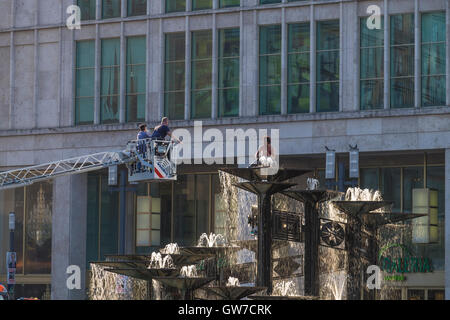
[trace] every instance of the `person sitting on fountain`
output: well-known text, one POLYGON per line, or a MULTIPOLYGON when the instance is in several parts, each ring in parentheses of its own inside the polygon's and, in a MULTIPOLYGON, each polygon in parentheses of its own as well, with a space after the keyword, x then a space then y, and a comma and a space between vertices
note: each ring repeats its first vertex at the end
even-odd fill
POLYGON ((262 146, 261 145, 255 155, 256 161, 256 165, 259 166, 266 167, 270 167, 274 164, 275 152, 274 148, 271 144, 271 139, 269 136, 265 136, 263 139, 264 142, 262 146))

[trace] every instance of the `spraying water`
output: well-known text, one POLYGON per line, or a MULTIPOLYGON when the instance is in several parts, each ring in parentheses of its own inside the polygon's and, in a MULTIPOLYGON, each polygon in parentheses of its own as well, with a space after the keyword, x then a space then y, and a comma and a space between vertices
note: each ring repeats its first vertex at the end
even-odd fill
POLYGON ((194 277, 198 277, 197 269, 195 265, 191 265, 189 266, 183 266, 180 271, 180 277, 190 278, 194 277))
POLYGON ((163 259, 161 253, 152 252, 151 259, 149 264, 148 269, 173 269, 175 268, 172 257, 170 255, 166 255, 163 259))
POLYGON ((228 287, 233 287, 240 286, 240 283, 238 278, 233 277, 229 277, 227 282, 226 285, 228 287))

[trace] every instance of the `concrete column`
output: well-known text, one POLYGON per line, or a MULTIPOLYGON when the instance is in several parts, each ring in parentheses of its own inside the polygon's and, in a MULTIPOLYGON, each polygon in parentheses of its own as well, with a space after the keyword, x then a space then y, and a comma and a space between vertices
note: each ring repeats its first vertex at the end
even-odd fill
MULTIPOLYGON (((124 24, 125 23, 121 22, 120 46, 120 87, 119 91, 120 95, 119 104, 119 123, 126 123, 126 99, 125 101, 126 95, 126 39, 124 35, 124 24)), ((122 12, 123 15, 123 9, 122 12)))
POLYGON ((244 96, 243 92, 244 88, 243 84, 244 76, 244 71, 243 73, 244 67, 244 60, 243 56, 244 54, 244 50, 243 48, 245 44, 244 41, 244 32, 243 34, 244 28, 244 22, 243 18, 244 16, 243 11, 240 11, 240 22, 239 29, 240 41, 239 54, 240 58, 239 65, 239 116, 243 115, 243 101, 244 96))
POLYGON ((449 193, 450 187, 450 149, 446 149, 445 152, 445 221, 445 244, 444 248, 446 248, 445 253, 445 296, 446 300, 450 300, 450 250, 447 248, 450 248, 450 191, 449 193))
POLYGON ((415 78, 414 87, 415 105, 414 103, 415 108, 419 108, 421 105, 421 27, 420 29, 421 19, 419 9, 419 1, 415 0, 415 10, 414 14, 415 20, 415 47, 414 68, 415 68, 414 72, 415 78))
POLYGON ((79 174, 60 177, 55 179, 53 185, 53 202, 52 225, 52 268, 51 297, 56 300, 77 299, 85 299, 86 285, 85 287, 86 271, 86 240, 87 198, 87 174, 79 174), (80 266, 81 272, 81 289, 68 290, 66 282, 69 275, 66 273, 67 267, 72 265, 80 266))
POLYGON ((101 20, 101 11, 102 1, 100 0, 96 0, 96 20, 101 20))
POLYGON ((343 9, 343 4, 341 1, 339 9, 340 11, 339 18, 339 25, 340 23, 339 30, 339 35, 340 33, 339 40, 340 44, 339 45, 339 95, 339 111, 343 111, 343 89, 344 85, 343 76, 343 70, 344 62, 343 64, 344 56, 344 50, 343 46, 344 42, 343 43, 344 35, 344 27, 343 16, 344 18, 343 9))
MULTIPOLYGON (((280 102, 281 104, 280 108, 281 114, 287 114, 287 87, 288 65, 287 40, 288 34, 286 22, 286 9, 282 7, 281 12, 282 19, 281 17, 281 98, 280 102)), ((285 2, 285 0, 282 1, 285 2)))
POLYGON ((446 49, 447 47, 446 54, 446 93, 447 91, 446 98, 446 105, 450 107, 450 1, 447 0, 446 3, 446 49))
POLYGON ((259 54, 259 46, 258 42, 259 34, 259 27, 257 24, 257 16, 256 11, 242 11, 241 13, 242 25, 240 31, 241 45, 241 61, 240 61, 242 73, 241 83, 242 99, 242 104, 240 110, 240 116, 258 116, 258 98, 259 86, 258 76, 259 54))
MULTIPOLYGON (((9 85, 10 83, 9 98, 9 129, 13 129, 15 126, 15 112, 14 108, 15 100, 15 45, 14 43, 15 39, 15 35, 14 31, 10 31, 10 55, 9 59, 10 67, 10 72, 9 76, 10 78, 9 85)), ((11 5, 11 29, 15 29, 16 7, 16 3, 14 0, 11 5)))
POLYGON ((390 35, 390 23, 388 5, 388 0, 384 0, 384 109, 390 109, 390 35))
POLYGON ((316 28, 315 13, 315 9, 314 4, 311 4, 310 9, 310 113, 314 113, 316 110, 316 28))
MULTIPOLYGON (((100 124, 100 101, 101 79, 101 72, 100 68, 101 64, 101 41, 99 37, 99 24, 96 24, 96 28, 95 49, 95 67, 94 84, 95 88, 94 97, 94 124, 100 124)), ((97 10, 97 16, 100 14, 97 10)))
MULTIPOLYGON (((191 95, 191 41, 191 36, 189 20, 189 16, 186 16, 185 19, 185 120, 189 120, 191 117, 191 103, 190 99, 191 95)), ((186 5, 187 5, 189 12, 190 10, 190 1, 187 1, 186 5)))
MULTIPOLYGON (((212 16, 213 23, 212 26, 212 77, 211 82, 212 93, 211 100, 211 118, 214 119, 218 118, 218 89, 217 91, 218 85, 218 32, 216 22, 216 15, 215 12, 212 16)), ((214 5, 217 6, 217 1, 214 1, 214 5)))
POLYGON ((341 34, 342 38, 341 43, 342 70, 340 72, 340 83, 342 87, 340 90, 341 94, 341 111, 359 111, 359 82, 360 78, 359 65, 359 29, 358 4, 355 2, 348 2, 346 3, 342 3, 341 24, 342 29, 341 34))

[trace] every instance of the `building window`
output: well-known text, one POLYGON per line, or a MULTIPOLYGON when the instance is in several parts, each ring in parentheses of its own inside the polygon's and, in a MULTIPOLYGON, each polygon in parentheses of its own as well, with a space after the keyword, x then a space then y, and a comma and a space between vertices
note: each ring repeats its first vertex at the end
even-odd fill
POLYGON ((219 0, 219 7, 221 8, 232 7, 236 7, 240 6, 240 0, 219 0))
POLYGON ((165 3, 165 9, 166 13, 177 12, 181 12, 186 11, 186 0, 166 0, 165 3))
MULTIPOLYGON (((46 181, 30 185, 30 186, 2 191, 0 207, 0 234, 5 235, 9 235, 8 222, 8 216, 9 212, 15 212, 15 217, 14 247, 16 254, 16 273, 19 275, 47 275, 51 273, 52 246, 52 222, 53 186, 52 181, 46 181)), ((1 238, 5 241, 0 242, 0 254, 5 257, 9 247, 9 238, 1 238)), ((6 263, 2 263, 0 267, 0 274, 6 274, 6 263)))
POLYGON ((172 33, 165 35, 165 91, 164 96, 165 106, 165 115, 174 120, 184 119, 185 109, 184 111, 185 99, 185 33, 172 33))
POLYGON ((362 18, 360 25, 360 110, 384 109, 384 20, 382 16, 381 25, 381 29, 368 29, 367 24, 368 18, 362 18))
POLYGON ((105 19, 121 17, 121 0, 102 0, 102 18, 105 19))
POLYGON ((317 72, 316 95, 317 99, 316 112, 322 112, 339 111, 339 91, 340 41, 339 21, 323 21, 317 23, 317 72))
POLYGON ((119 201, 118 192, 110 192, 108 185, 108 178, 107 174, 91 173, 88 176, 87 194, 88 196, 87 203, 87 219, 86 223, 87 227, 86 252, 86 267, 90 268, 89 262, 104 260, 106 254, 117 254, 118 250, 119 218, 119 201))
POLYGON ((130 122, 143 121, 145 118, 146 94, 146 37, 131 37, 127 39, 127 61, 126 72, 127 76, 126 109, 126 121, 130 122))
POLYGON ((192 0, 192 10, 198 10, 211 9, 212 7, 212 0, 192 0))
POLYGON ((95 20, 96 18, 96 0, 77 0, 77 4, 80 8, 81 12, 81 20, 95 20))
POLYGON ((209 31, 200 31, 192 32, 192 49, 191 72, 192 72, 191 83, 192 88, 191 93, 191 118, 195 119, 198 118, 211 118, 211 101, 212 69, 212 32, 208 30, 209 31))
POLYGON ((421 47, 422 53, 422 106, 442 106, 446 105, 446 19, 445 12, 436 12, 434 13, 427 13, 422 15, 422 43, 421 47))
POLYGON ((173 236, 175 242, 182 246, 195 245, 202 233, 208 233, 210 220, 210 208, 211 190, 210 175, 203 174, 197 175, 179 175, 177 181, 174 182, 174 192, 173 196, 174 212, 173 211, 174 219, 173 224, 174 232, 173 236))
POLYGON ((146 15, 147 13, 147 0, 128 0, 127 5, 127 16, 133 16, 146 15))
POLYGON ((105 39, 101 41, 101 97, 100 102, 101 106, 100 115, 101 123, 114 123, 119 121, 120 79, 120 39, 105 39))
POLYGON ((95 41, 80 41, 76 43, 76 63, 75 74, 76 78, 75 99, 75 125, 88 124, 92 124, 94 121, 94 99, 95 91, 94 93, 95 84, 94 86, 95 70, 95 41))
POLYGON ((414 107, 414 56, 415 41, 414 28, 414 14, 403 14, 401 15, 395 15, 390 17, 391 37, 391 54, 390 58, 391 62, 390 70, 391 74, 390 92, 391 108, 405 108, 414 107))
POLYGON ((288 30, 288 88, 287 90, 288 94, 287 109, 288 113, 302 113, 309 112, 310 102, 310 27, 309 23, 302 23, 300 24, 290 24, 288 30))
POLYGON ((136 246, 159 246, 161 241, 161 198, 154 198, 146 196, 137 196, 137 207, 136 230, 136 246))
POLYGON ((280 3, 283 1, 279 0, 260 0, 260 4, 269 4, 280 3))
POLYGON ((219 67, 218 94, 218 111, 219 117, 235 116, 239 116, 239 87, 240 65, 239 57, 240 49, 240 33, 239 29, 223 29, 219 31, 219 58, 218 62, 219 67))
POLYGON ((281 106, 281 25, 272 25, 270 26, 261 26, 260 29, 259 52, 259 113, 262 115, 279 114, 281 111, 280 104, 281 106))

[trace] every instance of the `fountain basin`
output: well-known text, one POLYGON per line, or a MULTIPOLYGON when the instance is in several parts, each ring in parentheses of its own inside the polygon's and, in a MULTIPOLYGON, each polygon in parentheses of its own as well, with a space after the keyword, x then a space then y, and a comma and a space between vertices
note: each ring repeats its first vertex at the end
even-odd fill
MULTIPOLYGON (((194 246, 192 247, 180 247, 180 254, 183 255, 197 256, 206 257, 204 256, 212 257, 216 256, 218 254, 223 254, 226 252, 232 251, 235 252, 241 250, 239 247, 228 246, 218 247, 200 247, 194 246)), ((176 265, 175 261, 174 262, 176 265)))
POLYGON ((227 287, 221 286, 214 286, 212 287, 205 287, 204 289, 226 300, 239 300, 250 295, 260 291, 267 290, 267 288, 263 287, 257 287, 235 286, 231 286, 227 287))
POLYGON ((306 202, 315 203, 320 202, 327 201, 338 196, 343 193, 337 191, 327 190, 288 190, 281 193, 295 200, 302 202, 306 202))
MULTIPOLYGON (((115 260, 113 261, 108 261, 99 263, 99 264, 106 263, 111 263, 111 266, 114 267, 113 263, 118 263, 116 267, 125 268, 128 266, 121 264, 123 265, 118 264, 122 262, 135 263, 142 268, 143 263, 147 266, 151 260, 151 255, 107 255, 107 260, 115 260)), ((214 254, 207 253, 209 254, 198 254, 194 255, 178 254, 171 254, 172 260, 175 266, 179 266, 190 265, 195 264, 203 260, 208 259, 214 257, 214 254)), ((163 259, 167 254, 161 254, 163 259)))
POLYGON ((216 278, 210 277, 184 277, 186 278, 178 277, 162 277, 158 276, 153 278, 153 279, 158 281, 167 286, 171 287, 176 288, 183 291, 190 290, 194 290, 204 286, 216 278))
POLYGON ((178 275, 179 271, 176 269, 134 269, 129 268, 125 269, 116 269, 106 270, 117 274, 128 276, 142 280, 146 280, 149 281, 153 279, 155 277, 172 277, 178 275))
POLYGON ((269 182, 281 182, 295 177, 300 176, 306 173, 311 172, 311 170, 287 169, 280 168, 275 175, 265 176, 261 175, 261 168, 222 168, 221 171, 225 172, 243 179, 250 181, 261 181, 266 180, 269 182))
POLYGON ((122 261, 101 261, 89 262, 106 268, 119 268, 123 269, 132 268, 146 268, 148 264, 148 261, 140 260, 130 261, 132 260, 126 260, 122 261))
MULTIPOLYGON (((360 218, 360 215, 385 207, 392 205, 394 203, 391 201, 332 201, 333 205, 342 212, 346 214, 355 218, 360 218)), ((379 214, 378 212, 373 214, 379 214)))

